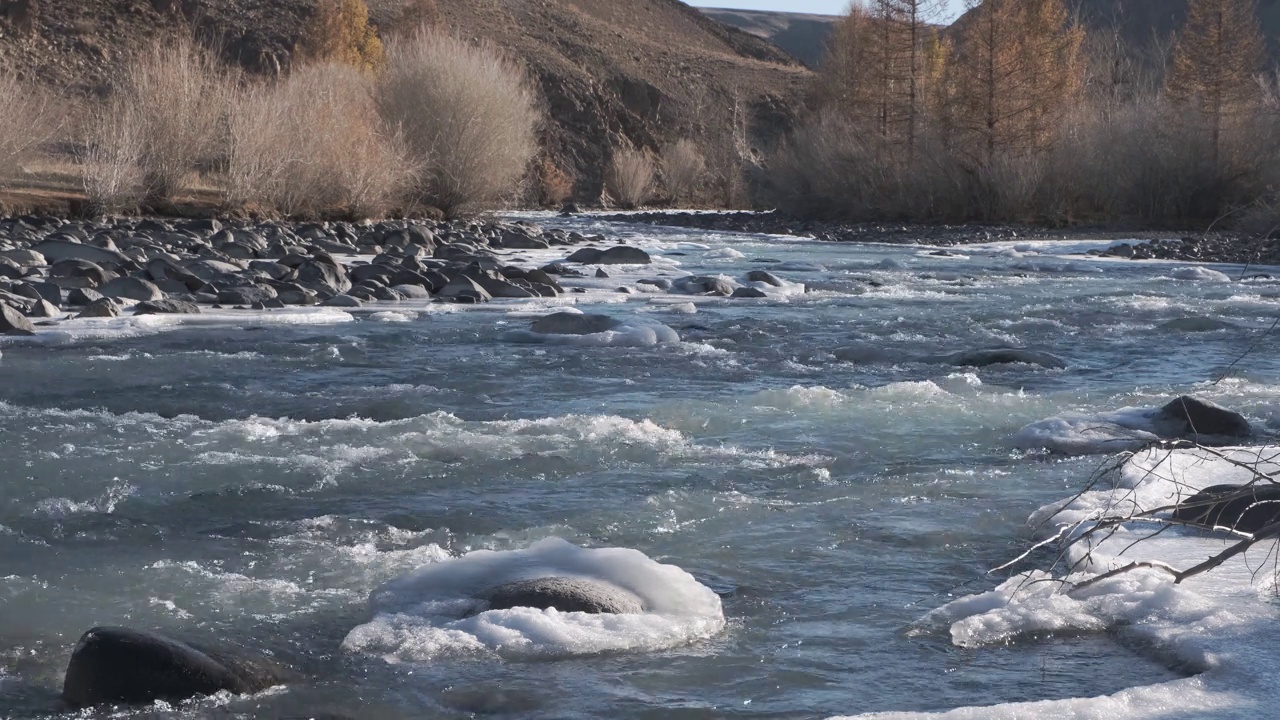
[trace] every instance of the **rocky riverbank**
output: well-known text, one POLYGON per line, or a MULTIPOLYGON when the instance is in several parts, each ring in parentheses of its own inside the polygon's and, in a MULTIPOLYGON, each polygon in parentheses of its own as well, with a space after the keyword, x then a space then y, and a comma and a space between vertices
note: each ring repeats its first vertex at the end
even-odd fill
MULTIPOLYGON (((38 325, 54 325, 71 318, 113 318, 128 314, 198 314, 204 309, 274 310, 296 305, 356 309, 370 303, 429 301, 479 303, 498 298, 550 298, 614 282, 604 267, 646 268, 653 261, 646 251, 597 235, 541 227, 525 222, 434 222, 225 224, 216 220, 119 219, 100 221, 71 221, 48 217, 30 216, 0 219, 0 334, 34 334, 38 325)), ((722 277, 681 276, 666 269, 635 277, 630 285, 606 286, 620 292, 665 292, 755 299, 789 284, 759 269, 738 280, 722 277)))
MULTIPOLYGON (((312 305, 357 308, 369 302, 427 299, 474 303, 499 298, 555 297, 565 291, 554 275, 570 271, 562 266, 519 268, 520 252, 589 243, 604 246, 605 239, 518 223, 418 223, 414 222, 226 225, 216 220, 124 219, 92 222, 70 221, 47 217, 21 217, 0 220, 0 331, 17 334, 33 332, 35 324, 73 317, 113 318, 127 311, 136 314, 195 314, 205 307, 259 310, 312 305)), ((628 262, 649 262, 644 252, 629 248, 628 262)))
POLYGON ((1213 232, 1173 239, 1169 237, 1182 234, 1163 231, 1137 231, 1108 228, 1042 228, 1010 225, 866 223, 844 223, 799 219, 772 212, 707 212, 648 212, 607 216, 610 221, 692 228, 716 231, 790 235, 839 242, 866 242, 944 246, 1019 240, 1123 240, 1108 250, 1093 253, 1113 257, 1272 265, 1280 265, 1280 240, 1250 237, 1228 232, 1213 232))

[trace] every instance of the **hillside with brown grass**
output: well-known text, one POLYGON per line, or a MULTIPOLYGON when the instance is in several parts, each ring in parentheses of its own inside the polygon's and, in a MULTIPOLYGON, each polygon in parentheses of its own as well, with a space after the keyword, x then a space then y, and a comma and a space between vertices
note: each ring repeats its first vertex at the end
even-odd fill
MULTIPOLYGON (((677 0, 515 0, 451 0, 439 3, 438 19, 449 32, 467 40, 489 42, 521 62, 536 81, 548 120, 539 133, 546 153, 542 161, 579 200, 593 200, 601 196, 606 167, 616 149, 633 147, 655 151, 681 140, 693 140, 706 157, 711 181, 727 195, 739 192, 741 169, 755 153, 790 128, 811 73, 769 42, 710 20, 677 0)), ((214 45, 226 60, 252 74, 271 75, 287 72, 305 38, 301 37, 316 6, 314 0, 0 0, 0 63, 21 77, 54 88, 71 98, 105 97, 131 56, 160 38, 193 33, 202 43, 214 45)), ((369 0, 370 18, 384 36, 407 29, 402 15, 422 5, 422 0, 369 0)))

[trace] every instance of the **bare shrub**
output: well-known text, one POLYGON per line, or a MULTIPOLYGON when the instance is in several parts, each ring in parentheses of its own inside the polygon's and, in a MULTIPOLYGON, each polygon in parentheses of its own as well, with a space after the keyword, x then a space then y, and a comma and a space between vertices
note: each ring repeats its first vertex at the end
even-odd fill
POLYGON ((6 72, 0 72, 0 187, 4 187, 21 173, 24 164, 38 157, 43 146, 55 137, 61 126, 61 122, 50 93, 21 81, 15 76, 6 72))
POLYGON ((663 184, 670 199, 675 205, 686 201, 699 186, 706 171, 706 160, 693 141, 686 139, 682 139, 677 142, 665 145, 661 149, 660 154, 663 184))
POLYGON ((548 155, 543 155, 536 168, 537 176, 537 202, 544 207, 554 207, 562 205, 573 197, 574 179, 564 170, 548 155))
POLYGON ((976 206, 991 190, 982 188, 983 173, 965 171, 936 139, 922 136, 914 161, 907 163, 875 132, 861 132, 840 116, 826 113, 801 125, 772 153, 767 162, 768 180, 764 188, 765 200, 784 212, 803 216, 860 220, 875 219, 956 220, 977 212, 976 206))
POLYGON ((345 63, 365 70, 380 70, 386 63, 385 50, 376 30, 370 23, 370 10, 363 0, 318 0, 312 16, 304 28, 296 53, 306 62, 320 61, 345 63))
POLYGON ((299 68, 277 82, 247 86, 235 95, 229 115, 229 144, 226 204, 235 209, 249 208, 292 217, 344 216, 369 217, 385 212, 413 172, 396 138, 383 132, 374 103, 372 77, 349 65, 330 62, 299 68))
POLYGON ((615 150, 606 175, 606 189, 618 205, 626 209, 633 209, 643 205, 652 198, 656 185, 656 165, 653 155, 647 151, 626 147, 615 150))
POLYGON ((144 193, 142 163, 144 154, 146 120, 139 115, 140 109, 118 97, 94 107, 86 124, 80 167, 81 179, 90 209, 96 213, 115 213, 136 208, 144 193))
POLYGON ((155 44, 132 61, 126 69, 122 83, 117 91, 128 114, 142 122, 141 132, 144 139, 141 161, 146 200, 170 203, 183 188, 187 178, 200 164, 215 161, 224 145, 226 107, 231 84, 224 70, 212 54, 184 37, 155 44))
POLYGON ((385 122, 398 129, 418 170, 414 184, 416 200, 454 216, 498 205, 515 194, 537 147, 534 133, 540 118, 534 103, 535 96, 525 72, 488 44, 474 45, 432 29, 422 28, 410 35, 393 41, 388 50, 388 66, 379 85, 378 104, 385 122))

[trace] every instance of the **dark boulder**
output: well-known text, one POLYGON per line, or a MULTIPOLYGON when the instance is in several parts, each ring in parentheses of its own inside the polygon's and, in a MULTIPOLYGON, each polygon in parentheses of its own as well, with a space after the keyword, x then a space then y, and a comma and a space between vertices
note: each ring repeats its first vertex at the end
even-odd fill
POLYGON ((615 246, 602 252, 596 264, 617 265, 615 264, 651 264, 651 257, 645 251, 629 246, 615 246))
POLYGON ((1187 523, 1208 528, 1225 527, 1239 532, 1252 534, 1267 526, 1280 521, 1280 485, 1267 483, 1248 486, 1230 485, 1216 485, 1207 488, 1178 504, 1173 513, 1174 519, 1187 523))
POLYGON ((587 264, 598 264, 603 254, 601 250, 594 248, 581 248, 570 255, 564 262, 587 264))
POLYGON ((729 297, 738 299, 747 298, 763 298, 767 297, 766 293, 756 288, 748 287, 737 287, 729 297))
POLYGON ((1249 437, 1252 433, 1252 428, 1246 419, 1240 414, 1211 402, 1188 396, 1181 396, 1162 407, 1151 417, 1160 435, 1167 437, 1186 437, 1191 438, 1201 435, 1235 438, 1249 437))
POLYGON ((237 695, 259 692, 268 688, 298 680, 294 673, 264 658, 196 646, 153 633, 122 628, 98 627, 90 630, 81 637, 72 654, 63 685, 62 698, 73 710, 107 704, 146 704, 159 700, 174 702, 225 691, 237 695))
POLYGON ((480 598, 488 602, 487 610, 501 610, 522 607, 541 609, 554 608, 561 612, 579 612, 595 614, 641 614, 645 612, 644 601, 634 594, 617 586, 596 580, 568 577, 545 577, 505 583, 489 590, 480 598))
POLYGON ((619 320, 607 315, 558 312, 537 319, 532 323, 531 332, 542 334, 571 335, 581 335, 592 334, 609 331, 621 324, 619 320))

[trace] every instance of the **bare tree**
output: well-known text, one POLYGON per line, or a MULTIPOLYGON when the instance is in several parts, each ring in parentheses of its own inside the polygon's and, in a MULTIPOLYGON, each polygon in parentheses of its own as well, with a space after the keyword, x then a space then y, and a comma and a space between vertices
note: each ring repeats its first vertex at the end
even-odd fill
POLYGON ((1253 111, 1261 99, 1256 79, 1263 67, 1265 42, 1257 18, 1255 2, 1251 0, 1190 0, 1186 24, 1177 40, 1173 56, 1173 69, 1167 83, 1167 92, 1175 102, 1195 110, 1206 123, 1211 137, 1212 160, 1215 166, 1219 164, 1224 128, 1234 120, 1253 111))

